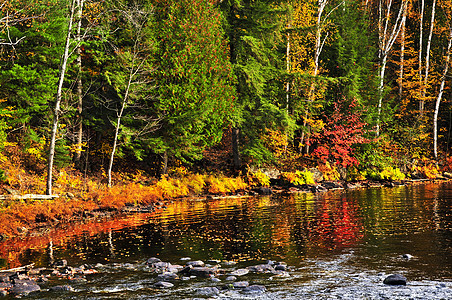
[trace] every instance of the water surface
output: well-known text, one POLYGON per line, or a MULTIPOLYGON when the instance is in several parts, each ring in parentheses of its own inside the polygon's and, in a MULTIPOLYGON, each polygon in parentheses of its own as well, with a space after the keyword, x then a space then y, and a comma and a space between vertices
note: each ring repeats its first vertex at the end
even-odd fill
MULTIPOLYGON (((177 201, 162 212, 129 216, 93 223, 81 224, 50 232, 46 237, 31 237, 24 240, 8 241, 0 244, 0 263, 7 267, 17 264, 35 263, 43 267, 56 259, 66 259, 71 266, 102 263, 99 274, 89 276, 87 283, 74 285, 77 291, 63 295, 44 292, 30 298, 111 299, 147 298, 154 299, 192 299, 197 287, 212 286, 221 287, 225 282, 214 283, 208 280, 177 281, 173 289, 159 290, 152 288, 156 276, 147 271, 143 263, 147 258, 155 256, 175 264, 185 257, 195 260, 217 259, 237 262, 231 269, 262 263, 268 260, 283 261, 293 267, 289 277, 280 278, 268 275, 246 277, 250 283, 264 285, 268 292, 259 295, 259 299, 298 299, 302 298, 349 299, 365 298, 374 299, 397 298, 401 299, 452 298, 452 183, 388 188, 375 188, 359 190, 335 191, 319 194, 274 195, 270 197, 177 201), (406 287, 384 286, 382 280, 391 273, 400 273, 409 279, 406 287), (412 259, 403 259, 403 254, 409 254, 412 259)), ((253 299, 257 296, 243 294, 238 291, 222 291, 218 297, 222 299, 253 299)))

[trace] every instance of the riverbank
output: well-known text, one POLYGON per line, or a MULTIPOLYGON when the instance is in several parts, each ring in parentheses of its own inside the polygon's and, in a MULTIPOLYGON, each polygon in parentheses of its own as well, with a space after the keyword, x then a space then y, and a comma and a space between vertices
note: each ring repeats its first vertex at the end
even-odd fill
MULTIPOLYGON (((421 184, 427 182, 451 180, 443 176, 437 176, 433 179, 387 180, 365 180, 349 182, 338 180, 325 180, 309 183, 291 182, 286 179, 271 179, 261 172, 250 173, 244 178, 194 174, 190 174, 177 178, 171 178, 165 175, 159 180, 148 178, 139 173, 132 176, 123 174, 116 177, 117 184, 110 188, 95 178, 85 179, 72 170, 62 170, 58 175, 55 186, 55 190, 58 194, 48 198, 39 197, 39 194, 24 194, 24 190, 16 190, 6 183, 1 186, 2 191, 9 194, 2 197, 0 211, 0 239, 29 235, 50 227, 59 226, 70 223, 85 222, 92 219, 99 219, 122 214, 143 213, 151 213, 157 210, 164 209, 168 203, 175 200, 182 201, 190 198, 211 199, 220 197, 268 195, 275 193, 319 193, 331 190, 379 187, 390 187, 413 184, 421 184)), ((26 191, 39 191, 39 185, 26 191)))

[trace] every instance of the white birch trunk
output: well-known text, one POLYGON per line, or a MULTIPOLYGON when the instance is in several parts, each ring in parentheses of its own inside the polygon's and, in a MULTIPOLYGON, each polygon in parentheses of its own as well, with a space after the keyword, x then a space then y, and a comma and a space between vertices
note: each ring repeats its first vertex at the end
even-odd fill
POLYGON ((78 69, 77 86, 77 96, 78 100, 77 109, 77 123, 76 144, 77 146, 74 159, 75 165, 79 167, 81 157, 83 137, 82 115, 83 109, 82 80, 81 76, 82 70, 81 47, 81 38, 82 16, 83 8, 84 4, 84 0, 77 0, 78 7, 77 18, 78 19, 76 40, 77 44, 76 53, 77 56, 76 63, 78 69))
POLYGON ((112 149, 110 156, 109 167, 107 172, 108 180, 108 187, 112 187, 112 170, 114 159, 115 153, 117 148, 119 132, 122 118, 123 116, 124 111, 127 105, 129 94, 130 88, 132 84, 132 80, 134 76, 133 72, 133 68, 129 75, 128 81, 127 84, 126 89, 122 103, 121 108, 118 114, 116 123, 115 128, 115 134, 112 149))
POLYGON ((54 160, 55 152, 56 137, 58 128, 59 115, 61 114, 60 108, 61 104, 63 85, 64 80, 67 66, 67 62, 69 57, 70 40, 73 23, 74 15, 76 7, 76 0, 72 0, 70 11, 70 16, 68 22, 68 29, 65 44, 64 51, 61 62, 60 71, 56 96, 55 106, 53 116, 53 122, 49 146, 49 151, 47 171, 47 175, 46 194, 51 196, 52 192, 52 176, 54 160))
MULTIPOLYGON (((420 22, 419 25, 419 49, 418 60, 419 76, 420 84, 422 84, 422 62, 423 42, 423 20, 424 16, 425 0, 421 0, 420 22)), ((419 111, 421 106, 421 101, 419 104, 419 111)))
POLYGON ((386 8, 386 14, 384 18, 384 27, 382 23, 383 21, 383 3, 384 2, 380 1, 379 15, 379 46, 380 70, 380 74, 379 97, 377 109, 376 136, 379 137, 381 129, 381 122, 382 106, 384 87, 384 80, 385 72, 388 56, 401 30, 402 26, 402 14, 406 8, 407 2, 403 1, 399 9, 397 17, 391 31, 390 27, 392 0, 390 0, 386 8))
POLYGON ((436 160, 438 158, 437 143, 438 138, 437 125, 440 104, 442 97, 442 96, 444 89, 446 78, 448 72, 450 61, 450 52, 452 45, 452 31, 451 29, 448 44, 447 53, 444 71, 442 76, 438 95, 436 101, 433 122, 433 144, 434 156, 436 160))
POLYGON ((425 72, 423 80, 422 91, 420 102, 420 116, 422 117, 424 110, 426 93, 428 82, 429 70, 430 60, 430 56, 431 42, 433 33, 435 18, 436 4, 436 0, 433 0, 432 9, 431 21, 429 35, 427 43, 426 53, 425 64, 425 72))
POLYGON ((402 18, 401 41, 400 58, 399 81, 399 98, 400 102, 402 100, 403 88, 404 65, 405 44, 405 39, 406 23, 407 9, 404 9, 403 15, 402 18))

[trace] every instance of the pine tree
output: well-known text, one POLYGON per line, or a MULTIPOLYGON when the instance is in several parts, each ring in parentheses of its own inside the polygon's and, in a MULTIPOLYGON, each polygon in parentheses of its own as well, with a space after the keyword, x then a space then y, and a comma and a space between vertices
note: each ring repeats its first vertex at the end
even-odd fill
POLYGON ((164 167, 162 171, 166 173, 168 155, 186 162, 200 159, 204 149, 219 142, 222 136, 226 122, 233 113, 234 105, 234 96, 232 69, 229 60, 222 25, 220 12, 208 1, 200 0, 175 0, 156 5, 156 13, 158 14, 157 35, 158 46, 156 71, 155 75, 157 99, 153 104, 153 108, 159 118, 161 126, 150 138, 149 145, 154 152, 162 156, 164 167))
POLYGON ((285 44, 282 32, 285 24, 284 20, 285 10, 281 9, 279 1, 226 0, 220 3, 226 23, 226 29, 229 40, 230 58, 236 79, 237 100, 234 104, 238 114, 233 123, 233 146, 234 167, 239 170, 241 162, 240 154, 253 158, 257 163, 262 162, 272 156, 262 143, 262 137, 267 127, 281 125, 286 115, 286 104, 283 100, 285 95, 283 85, 279 78, 286 68, 284 56, 285 44))

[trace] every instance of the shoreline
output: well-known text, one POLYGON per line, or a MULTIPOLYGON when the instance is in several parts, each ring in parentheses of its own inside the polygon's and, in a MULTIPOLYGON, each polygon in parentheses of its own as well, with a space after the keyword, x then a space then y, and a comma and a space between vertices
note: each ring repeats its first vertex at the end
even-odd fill
MULTIPOLYGON (((23 226, 18 228, 16 233, 5 236, 0 233, 0 242, 15 238, 24 238, 30 236, 43 236, 52 228, 56 229, 77 224, 84 224, 117 217, 127 216, 135 214, 149 214, 166 209, 167 206, 175 201, 197 201, 216 200, 228 198, 237 198, 284 194, 311 193, 313 194, 339 190, 352 190, 359 189, 391 187, 415 185, 434 183, 443 183, 452 181, 450 178, 440 178, 438 179, 418 179, 398 181, 369 181, 369 180, 353 182, 339 181, 326 181, 315 184, 309 184, 297 185, 291 184, 282 186, 277 184, 266 187, 251 187, 244 190, 240 190, 226 194, 213 194, 191 195, 182 196, 166 199, 160 199, 144 205, 142 204, 135 205, 130 203, 126 203, 122 206, 118 207, 104 207, 100 206, 93 209, 87 209, 76 211, 71 216, 62 214, 59 219, 55 218, 47 220, 36 220, 23 226)), ((32 207, 35 203, 28 203, 32 207)))

